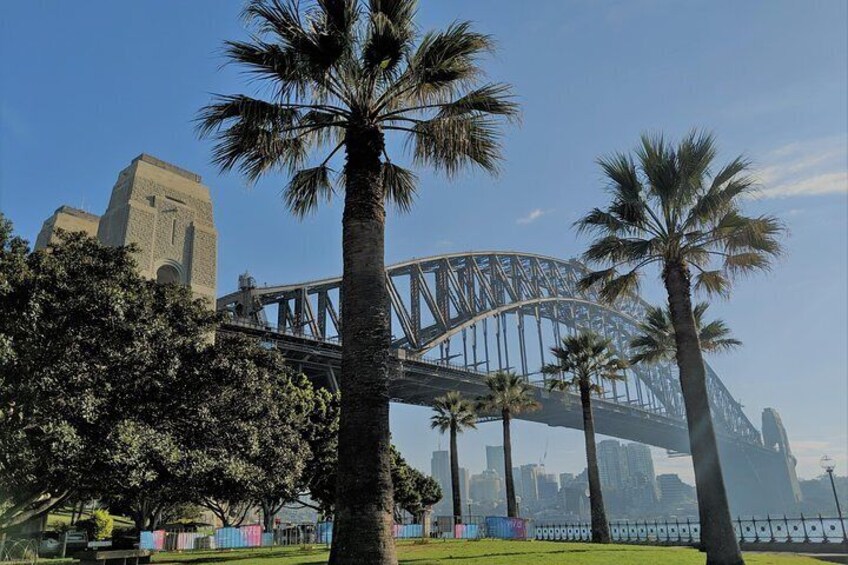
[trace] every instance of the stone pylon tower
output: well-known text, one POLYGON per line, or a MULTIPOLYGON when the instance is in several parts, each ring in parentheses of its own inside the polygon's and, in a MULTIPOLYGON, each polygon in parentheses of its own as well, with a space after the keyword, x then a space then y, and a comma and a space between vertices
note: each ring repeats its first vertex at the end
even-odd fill
POLYGON ((103 244, 116 246, 134 244, 138 247, 137 259, 140 271, 143 275, 161 282, 177 282, 191 287, 196 296, 206 298, 214 308, 216 296, 216 283, 217 233, 214 226, 212 205, 209 188, 201 184, 201 176, 143 153, 120 173, 113 189, 108 207, 99 222, 98 237, 103 244))

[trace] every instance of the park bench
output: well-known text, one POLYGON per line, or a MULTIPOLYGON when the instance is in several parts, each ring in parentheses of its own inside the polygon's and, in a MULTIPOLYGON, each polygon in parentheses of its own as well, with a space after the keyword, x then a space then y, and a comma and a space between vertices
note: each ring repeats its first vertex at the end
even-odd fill
POLYGON ((127 550, 90 550, 80 552, 74 555, 75 559, 79 560, 79 565, 145 565, 150 563, 151 552, 147 550, 129 549, 127 550))

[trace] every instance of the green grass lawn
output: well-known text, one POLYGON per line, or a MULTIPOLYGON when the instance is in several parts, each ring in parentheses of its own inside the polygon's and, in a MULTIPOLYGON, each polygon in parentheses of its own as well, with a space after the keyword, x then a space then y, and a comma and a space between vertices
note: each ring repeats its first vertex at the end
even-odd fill
MULTIPOLYGON (((419 565, 551 565, 555 564, 586 565, 704 565, 705 555, 689 548, 663 548, 622 545, 599 546, 588 544, 532 541, 503 541, 499 540, 465 541, 433 540, 426 544, 403 542, 398 544, 399 563, 419 565)), ((204 564, 215 565, 229 563, 241 565, 314 565, 326 563, 328 553, 325 547, 316 546, 312 548, 266 548, 212 552, 170 553, 157 554, 154 563, 177 563, 181 565, 204 564)), ((822 565, 821 561, 806 557, 787 554, 746 554, 746 564, 751 565, 822 565)))

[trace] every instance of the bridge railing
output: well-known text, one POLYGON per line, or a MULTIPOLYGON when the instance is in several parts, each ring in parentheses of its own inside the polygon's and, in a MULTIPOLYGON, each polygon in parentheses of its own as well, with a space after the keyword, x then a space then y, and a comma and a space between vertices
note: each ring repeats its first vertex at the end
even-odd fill
MULTIPOLYGON (((848 519, 821 517, 807 517, 801 515, 797 517, 738 517, 734 522, 734 529, 739 543, 848 543, 845 533, 848 529, 848 519)), ((610 534, 613 541, 620 543, 683 545, 692 545, 700 542, 700 523, 696 520, 667 519, 663 520, 618 520, 609 522, 610 534)), ((534 539, 556 541, 591 541, 591 522, 551 521, 547 520, 536 523, 534 539)))

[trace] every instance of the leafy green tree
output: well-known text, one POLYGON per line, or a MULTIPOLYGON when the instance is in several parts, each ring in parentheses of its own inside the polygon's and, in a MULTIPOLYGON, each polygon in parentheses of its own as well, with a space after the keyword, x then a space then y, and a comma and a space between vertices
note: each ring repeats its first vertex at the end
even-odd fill
POLYGON ((603 499, 597 457, 593 413, 591 399, 593 393, 600 395, 603 391, 602 386, 603 381, 625 380, 623 370, 628 364, 616 356, 611 341, 592 332, 587 332, 563 338, 560 345, 550 349, 558 362, 545 365, 542 369, 543 373, 560 376, 564 373, 572 375, 570 379, 556 378, 550 381, 548 385, 550 389, 564 391, 574 388, 578 389, 581 402, 590 496, 592 531, 592 541, 596 543, 610 543, 610 534, 603 499))
POLYGON ((430 508, 442 499, 442 493, 439 484, 431 477, 427 476, 408 464, 393 444, 391 448, 392 458, 391 474, 393 483, 395 514, 395 520, 400 523, 401 511, 407 511, 417 522, 421 518, 424 511, 430 508))
POLYGON ((472 31, 469 22, 453 23, 444 30, 420 35, 414 23, 416 0, 318 0, 314 2, 252 0, 244 11, 255 32, 249 41, 227 41, 227 56, 271 86, 267 100, 241 95, 220 97, 201 111, 199 132, 215 139, 214 161, 224 170, 236 168, 252 181, 271 171, 286 170, 290 176, 283 198, 294 215, 303 216, 334 195, 336 187, 344 190, 343 237, 343 280, 341 336, 343 340, 339 466, 334 540, 330 563, 396 563, 391 533, 391 508, 388 370, 390 342, 389 313, 384 268, 385 206, 387 198, 404 211, 412 207, 417 177, 388 157, 387 132, 406 137, 416 164, 433 167, 451 177, 469 165, 494 173, 500 160, 499 118, 513 118, 518 114, 506 84, 480 84, 479 57, 493 49, 490 37, 472 31), (344 155, 344 163, 339 169, 333 163, 344 155), (327 149, 310 163, 309 157, 327 149))
POLYGON ((286 502, 294 497, 307 460, 311 457, 307 430, 313 405, 313 390, 306 377, 292 373, 279 351, 263 348, 256 340, 239 336, 219 336, 218 343, 206 350, 197 365, 195 389, 199 399, 185 416, 191 423, 191 440, 184 443, 188 482, 194 489, 198 502, 213 512, 226 527, 240 525, 249 509, 257 503, 267 510, 265 520, 272 524, 276 501, 286 502))
POLYGON ((612 202, 605 209, 595 208, 578 222, 579 229, 597 236, 583 256, 588 263, 604 267, 581 280, 582 289, 597 287, 602 300, 611 301, 637 290, 640 273, 650 265, 658 264, 667 293, 675 339, 676 359, 686 411, 696 481, 702 536, 710 565, 737 565, 743 561, 732 525, 706 387, 706 376, 692 304, 692 290, 702 289, 710 293, 727 294, 733 276, 768 269, 773 258, 781 253, 782 224, 773 216, 745 216, 740 205, 755 188, 748 161, 739 156, 713 172, 717 146, 711 134, 692 132, 674 147, 659 136, 643 136, 635 157, 622 154, 600 159, 600 165, 609 181, 612 202))
POLYGON ((486 382, 489 392, 484 396, 478 399, 478 411, 495 413, 500 415, 502 420, 504 451, 504 463, 508 517, 518 517, 512 466, 512 448, 510 426, 512 417, 520 413, 539 409, 540 405, 535 399, 535 394, 531 385, 523 378, 513 372, 499 371, 486 377, 486 382))
POLYGON ((12 237, 8 222, 2 221, 0 249, 2 280, 0 307, 0 341, 7 345, 0 364, 0 531, 49 511, 71 497, 97 496, 107 487, 109 477, 100 461, 109 459, 109 435, 124 420, 146 415, 161 374, 178 374, 174 360, 189 343, 200 347, 215 321, 215 315, 183 289, 167 289, 139 277, 130 249, 105 247, 83 234, 64 234, 63 241, 46 252, 28 252, 24 241, 12 237))
POLYGON ((445 395, 438 397, 434 401, 433 408, 435 413, 431 417, 431 428, 438 429, 442 434, 449 430, 450 436, 451 477, 453 516, 458 520, 462 514, 462 505, 460 489, 459 466, 457 440, 457 435, 468 429, 475 429, 477 417, 474 404, 465 398, 457 391, 449 391, 445 395))
MULTIPOLYGON (((629 361, 633 364, 644 363, 652 364, 664 361, 673 362, 676 357, 676 347, 674 329, 671 319, 671 314, 668 308, 653 307, 649 309, 644 320, 640 323, 638 328, 639 334, 631 340, 630 346, 635 352, 629 361)), ((731 332, 723 320, 717 319, 705 324, 703 317, 709 305, 705 302, 700 302, 693 309, 693 314, 702 352, 719 352, 731 350, 742 345, 742 342, 730 336, 731 332)))

